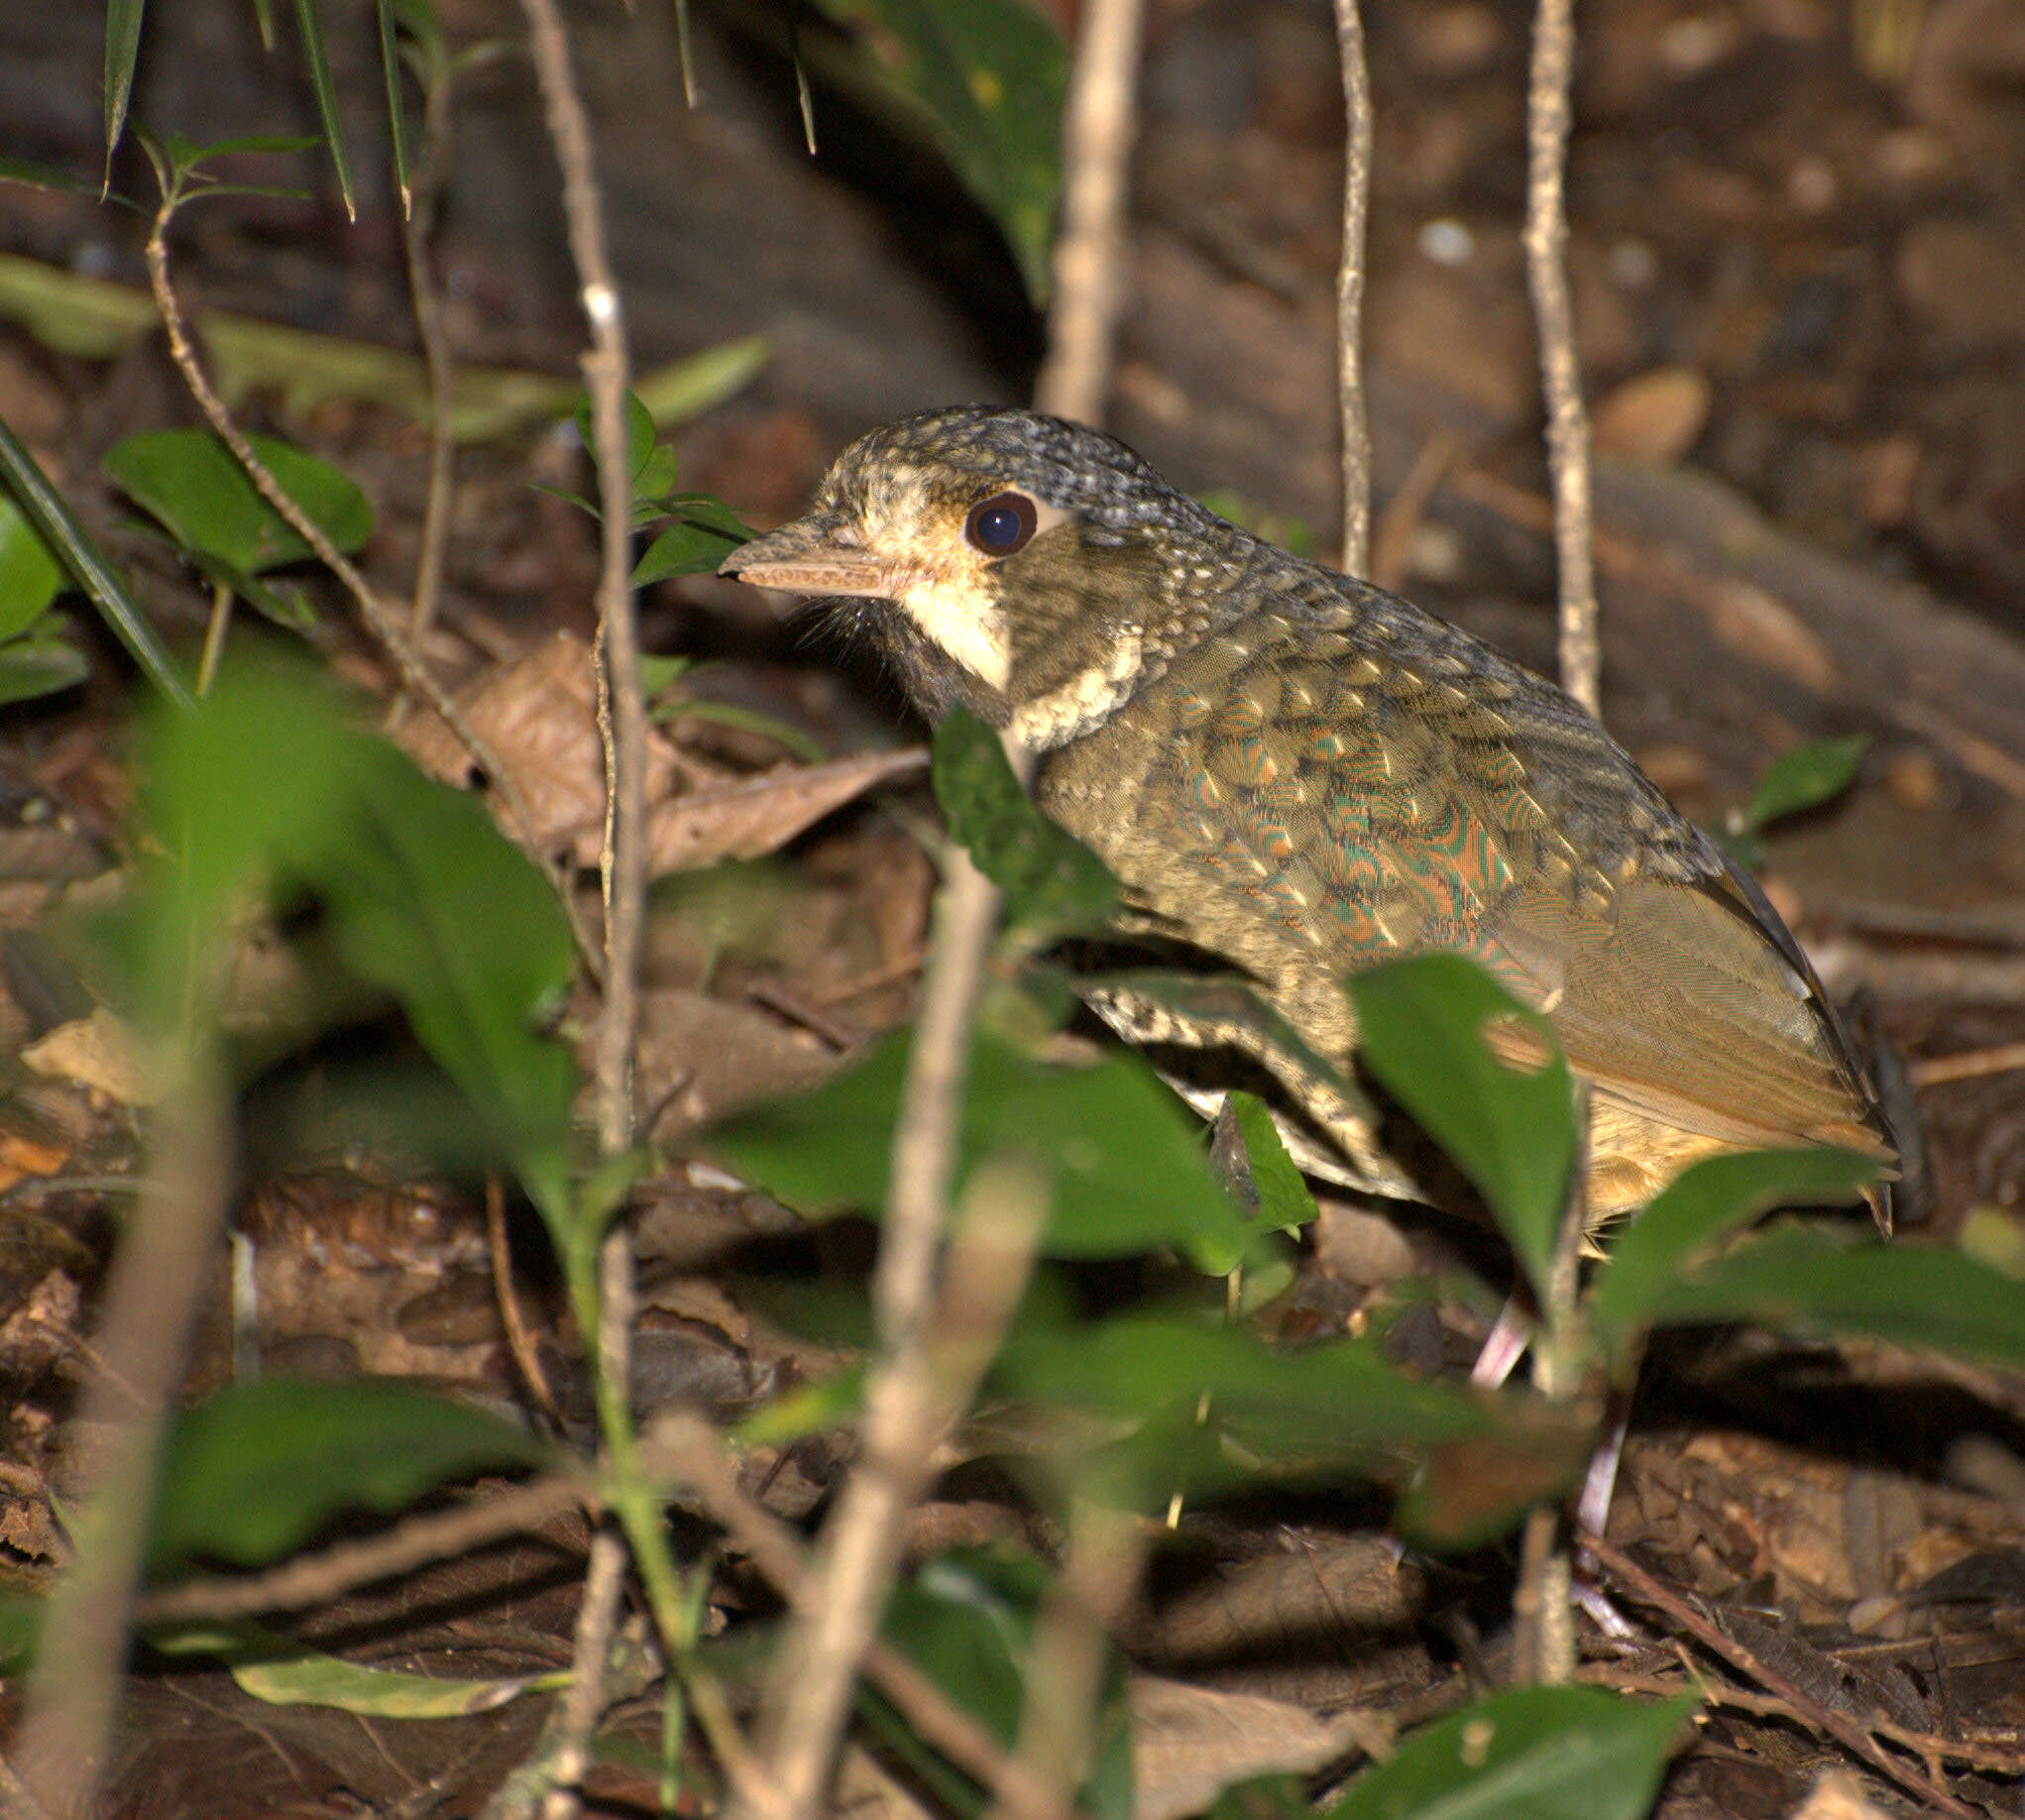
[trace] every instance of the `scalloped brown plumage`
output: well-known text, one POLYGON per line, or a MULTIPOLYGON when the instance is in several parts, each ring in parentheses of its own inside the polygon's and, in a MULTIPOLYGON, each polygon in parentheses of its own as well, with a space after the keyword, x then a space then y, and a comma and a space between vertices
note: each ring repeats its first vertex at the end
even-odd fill
MULTIPOLYGON (((842 597, 931 719, 958 700, 1037 749, 1036 803, 1102 856, 1126 886, 1130 933, 1170 940, 1241 967, 1312 1048, 1347 1070, 1355 1056, 1355 1022, 1340 979, 1383 959, 1436 947, 1467 952, 1554 1021, 1572 1067, 1591 1086, 1590 1206, 1601 1217, 1640 1204, 1690 1160, 1734 1148, 1801 1143, 1842 1144, 1893 1165, 1892 1135, 1811 967, 1759 890, 1674 809, 1593 718, 1548 683, 1411 604, 1263 543, 1191 503, 1116 440, 1057 419, 968 405, 906 419, 869 433, 840 455, 808 515, 735 551, 724 571, 756 584, 842 597)), ((1414 1182, 1338 1093, 1267 1058, 1297 1114, 1285 1121, 1305 1167, 1387 1193, 1415 1193, 1414 1182)), ((1098 993, 1093 1006, 1128 1037, 1173 1048, 1229 1038, 1098 993)))

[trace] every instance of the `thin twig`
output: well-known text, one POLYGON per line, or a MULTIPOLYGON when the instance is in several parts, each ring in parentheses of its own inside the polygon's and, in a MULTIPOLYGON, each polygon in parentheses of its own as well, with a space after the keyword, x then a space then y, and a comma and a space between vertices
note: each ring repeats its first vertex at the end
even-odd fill
POLYGON ((594 1535, 572 1645, 573 1674, 553 1723, 554 1743, 545 1767, 550 1781, 540 1809, 543 1820, 569 1820, 581 1807, 580 1787, 589 1760, 589 1740, 605 1712, 606 1671, 622 1605, 628 1560, 623 1538, 616 1527, 605 1527, 594 1535), (585 1673, 586 1663, 598 1663, 597 1673, 585 1673))
MULTIPOLYGON (((808 1604, 813 1586, 800 1536, 739 1487, 736 1466, 720 1432, 700 1417, 684 1411, 662 1419, 642 1442, 645 1463, 685 1487, 785 1599, 798 1608, 808 1604)), ((866 1676, 893 1702, 916 1734, 1004 1799, 1026 1807, 1046 1794, 1024 1766, 1008 1758, 989 1730, 955 1702, 933 1679, 882 1640, 875 1638, 865 1651, 866 1676)))
MULTIPOLYGON (((2012 1777, 2025 1776, 2025 1753, 2012 1743, 1949 1737, 1906 1728, 1879 1716, 1865 1721, 1867 1731, 1926 1759, 1959 1762, 1969 1767, 2012 1777)), ((1780 1697, 1716 1681, 1690 1665, 1686 1670, 1693 1688, 1708 1705, 1809 1725, 1808 1716, 1780 1697)), ((1621 1672, 1613 1662, 1600 1661, 1583 1665, 1577 1679, 1623 1692, 1666 1698, 1684 1691, 1680 1680, 1667 1675, 1621 1672)))
POLYGON ((1524 250, 1539 346, 1546 414, 1546 437, 1554 499, 1559 602, 1559 665, 1563 690, 1594 714, 1600 713, 1600 648, 1593 555, 1589 424, 1584 406, 1566 268, 1565 163, 1570 130, 1574 43, 1573 0, 1537 0, 1527 105, 1528 165, 1524 250))
POLYGON ((1024 1772, 1021 1783, 1000 1788, 986 1820, 1068 1820, 1075 1792, 1089 1773, 1110 1630, 1137 1583, 1148 1545, 1147 1532, 1130 1513, 1108 1504, 1079 1500, 1072 1514, 1067 1560, 1044 1605, 1037 1624, 1014 1759, 1024 1772), (1027 1793, 1028 1784, 1038 1782, 1039 1798, 1027 1793))
POLYGON ((1590 1532, 1580 1536, 1579 1544, 1633 1597, 1652 1605, 1728 1664, 1784 1699, 1805 1723, 1836 1740, 1901 1787, 1942 1812, 1971 1820, 1977 1811, 1961 1802, 1930 1776, 1893 1757, 1856 1723, 1818 1702, 1709 1621, 1628 1555, 1590 1532))
POLYGON ((294 1557, 261 1573, 189 1580, 143 1594, 135 1608, 136 1622, 143 1625, 218 1620, 301 1609, 331 1602, 358 1588, 401 1575, 436 1561, 456 1558, 508 1535, 530 1533, 574 1505, 596 1505, 591 1488, 568 1479, 546 1478, 457 1508, 408 1518, 382 1535, 338 1544, 314 1554, 294 1557))
POLYGON ((1341 248, 1337 284, 1337 343, 1343 500, 1343 546, 1341 566, 1346 573, 1362 575, 1369 559, 1371 528, 1371 442, 1361 355, 1361 323, 1366 275, 1366 247, 1374 133, 1370 82, 1358 0, 1333 0, 1346 116, 1346 147, 1341 248))
MULTIPOLYGON (((776 1796, 763 1811, 768 1820, 813 1820, 821 1813, 859 1671, 901 1560, 908 1513, 930 1481, 935 1453, 972 1396, 1025 1287, 1050 1196, 1046 1186, 1021 1166, 998 1160, 978 1166, 966 1187, 947 1262, 945 1291, 937 1310, 911 1314, 918 1285, 898 1283, 878 1302, 883 1345, 866 1383, 863 1450, 819 1540, 811 1597, 797 1612, 776 1661, 763 1750, 776 1777, 776 1796)), ((923 1166, 935 1185, 927 1200, 900 1174, 898 1139, 886 1216, 887 1240, 904 1201, 936 1217, 954 1151, 954 1127, 923 1166)), ((930 973, 929 1004, 913 1041, 915 1059, 932 1043, 928 1012, 935 1008, 937 974, 959 947, 947 933, 930 973)), ((954 1031, 954 1062, 968 1050, 967 987, 960 1015, 943 1028, 954 1031)), ((960 1072, 939 1061, 935 1073, 953 1090, 952 1115, 960 1099, 960 1072)), ((918 1107, 930 1100, 926 1092, 910 1092, 903 1104, 918 1107)), ((932 1277, 937 1247, 928 1245, 923 1274, 932 1277)))
POLYGON ((1061 230, 1053 250, 1054 296, 1049 315, 1048 350, 1036 382, 1035 403, 1042 411, 1094 423, 1100 419, 1110 391, 1116 332, 1124 290, 1122 275, 1127 170, 1136 127, 1137 74, 1144 0, 1091 0, 1084 6, 1063 125, 1064 191, 1061 230))
POLYGON ((145 251, 153 294, 172 359, 201 413, 247 475, 254 487, 351 595, 370 633, 389 654, 405 683, 427 701, 496 788, 506 815, 550 879, 581 954, 595 972, 600 967, 599 953, 582 927, 565 874, 556 859, 538 849, 536 823, 514 778, 472 726, 447 690, 429 671, 361 571, 332 542, 321 526, 286 493, 248 442, 206 375, 193 344, 169 275, 167 234, 175 204, 165 198, 145 251))
MULTIPOLYGON (((635 1131, 634 1071, 638 1018, 638 967, 645 900, 645 704, 640 686, 638 633, 631 584, 631 507, 625 408, 629 366, 620 296, 611 266, 591 136, 556 0, 522 0, 549 136, 561 171, 565 224, 591 343, 581 362, 591 398, 601 525, 601 568, 598 592, 599 719, 607 772, 607 812, 600 867, 605 911, 604 994, 594 1038, 596 1121, 600 1154, 616 1159, 631 1147, 635 1131)), ((602 1241, 597 1278, 595 1312, 600 1424, 616 1483, 617 1509, 648 1583, 655 1619, 672 1659, 684 1645, 665 1544, 636 1485, 630 1411, 630 1343, 634 1308, 631 1233, 621 1222, 602 1241)), ((590 1734, 604 1713, 607 1649, 618 1591, 588 1583, 579 1628, 571 1702, 556 1762, 559 1776, 543 1811, 552 1820, 573 1812, 590 1734)), ((620 1553, 617 1537, 606 1535, 599 1559, 620 1553)), ((742 1751, 741 1743, 725 1734, 724 1749, 742 1751)))
POLYGON ((425 85, 419 154, 411 169, 410 201, 402 221, 403 249, 411 302, 424 362, 430 408, 427 490, 408 628, 409 637, 418 654, 424 647, 440 599, 454 506, 456 449, 450 428, 455 373, 440 290, 431 273, 430 254, 441 191, 448 165, 454 63, 448 60, 425 85))
POLYGON ((488 1245, 495 1294, 512 1360, 537 1408, 553 1423, 556 1434, 564 1431, 565 1422, 532 1334, 529 1330, 514 1281, 510 1247, 506 1221, 504 1190, 497 1174, 489 1173, 485 1184, 488 1245))
POLYGON ((193 1314, 222 1223, 229 1167, 222 1084, 207 1054, 189 1054, 180 1087, 161 1108, 153 1145, 160 1187, 141 1197, 112 1267, 99 1348, 118 1379, 93 1378, 73 1421, 80 1431, 108 1430, 114 1437, 80 1523, 76 1558, 51 1598, 16 1749, 16 1770, 49 1812, 64 1819, 89 1811, 92 1787, 103 1768, 143 1560, 170 1389, 178 1378, 193 1314))
POLYGON ((1907 1063, 1907 1079, 1917 1087, 1985 1077, 1995 1074, 2025 1070, 2025 1041, 1941 1056, 1915 1059, 1907 1063))

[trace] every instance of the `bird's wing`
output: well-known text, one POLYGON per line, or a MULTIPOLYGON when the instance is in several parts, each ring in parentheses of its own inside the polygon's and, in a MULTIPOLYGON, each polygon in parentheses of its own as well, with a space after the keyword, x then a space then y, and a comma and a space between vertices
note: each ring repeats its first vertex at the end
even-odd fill
POLYGON ((1140 896, 1152 909, 1280 985, 1283 1007, 1327 1047, 1346 1028, 1332 981, 1383 960, 1436 948, 1464 951, 1555 1020, 1571 1063, 1600 1091, 1666 1124, 1733 1143, 1838 1142, 1889 1156, 1870 1126, 1867 1095, 1791 938, 1612 743, 1548 689, 1513 670, 1489 693, 1447 676, 1438 662, 1393 656, 1265 617, 1251 634, 1220 641, 1161 685, 1170 733, 1148 748, 1140 814, 1162 820, 1152 845, 1188 861, 1140 896))

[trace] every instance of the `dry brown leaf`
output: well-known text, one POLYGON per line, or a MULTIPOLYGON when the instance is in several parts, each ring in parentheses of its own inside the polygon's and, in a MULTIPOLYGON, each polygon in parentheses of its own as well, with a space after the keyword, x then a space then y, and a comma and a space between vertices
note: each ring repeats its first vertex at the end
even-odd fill
POLYGON ((1627 380, 1605 396, 1594 408, 1593 435, 1597 452, 1652 463, 1680 461, 1697 442, 1708 419, 1712 393, 1708 379, 1695 368, 1675 365, 1654 368, 1627 380))
MULTIPOLYGON (((596 685, 590 645, 567 630, 467 685, 455 697, 462 716, 515 785, 534 823, 530 844, 544 852, 567 851, 578 865, 596 864, 603 834, 606 774, 596 713, 596 685)), ((418 711, 400 730, 398 740, 419 765, 439 778, 468 789, 474 782, 472 754, 434 712, 418 711)), ((679 765, 667 737, 650 729, 647 741, 646 786, 650 802, 668 793, 679 765)))
POLYGON ((30 1070, 48 1079, 71 1080, 128 1107, 150 1103, 156 1095, 148 1083, 131 1031, 111 1012, 100 1005, 88 1017, 59 1025, 21 1051, 21 1059, 30 1070))
POLYGON ((853 756, 812 765, 783 764, 758 775, 694 789, 655 804, 649 819, 649 868, 654 875, 704 866, 726 858, 749 859, 773 853, 821 818, 885 779, 920 769, 928 762, 925 748, 913 748, 853 756))
POLYGON ((1202 1811, 1225 1788, 1238 1781, 1273 1773, 1308 1774, 1360 1746, 1390 1745, 1391 1729, 1381 1717, 1354 1710, 1323 1720, 1303 1706, 1240 1692, 1219 1691, 1158 1677, 1134 1675, 1129 1685, 1135 1788, 1134 1820, 1174 1820, 1202 1811))
POLYGON ((1835 692, 1840 674, 1829 646, 1801 617, 1767 591, 1751 583, 1732 579, 1718 583, 1711 624, 1718 640, 1744 656, 1798 683, 1816 694, 1829 695, 1835 692))

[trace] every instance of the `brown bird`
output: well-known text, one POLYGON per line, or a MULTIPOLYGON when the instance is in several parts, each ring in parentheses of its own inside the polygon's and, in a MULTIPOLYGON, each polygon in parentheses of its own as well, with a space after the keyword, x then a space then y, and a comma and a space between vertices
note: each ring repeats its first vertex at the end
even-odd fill
MULTIPOLYGON (((917 415, 869 432, 838 457, 808 514, 737 549, 722 572, 778 590, 843 597, 929 719, 959 703, 1038 752, 1035 802, 1105 860, 1125 888, 1128 934, 1164 936, 1236 966, 1314 1051, 1348 1074, 1357 1036, 1343 977, 1387 959, 1439 948, 1466 953, 1550 1019, 1591 1099, 1590 1208, 1599 1218, 1642 1204, 1686 1163, 1724 1150, 1820 1142, 1895 1162, 1891 1134, 1811 966, 1757 886, 1679 814, 1593 718, 1557 689, 1469 634, 1392 595, 1267 544, 1194 504, 1117 440, 1057 418, 967 405, 917 415)), ((1386 1194, 1418 1195, 1417 1185, 1347 1096, 1233 1028, 1100 991, 1092 1006, 1129 1039, 1170 1048, 1236 1047, 1267 1067, 1299 1115, 1284 1121, 1304 1168, 1386 1194)))

